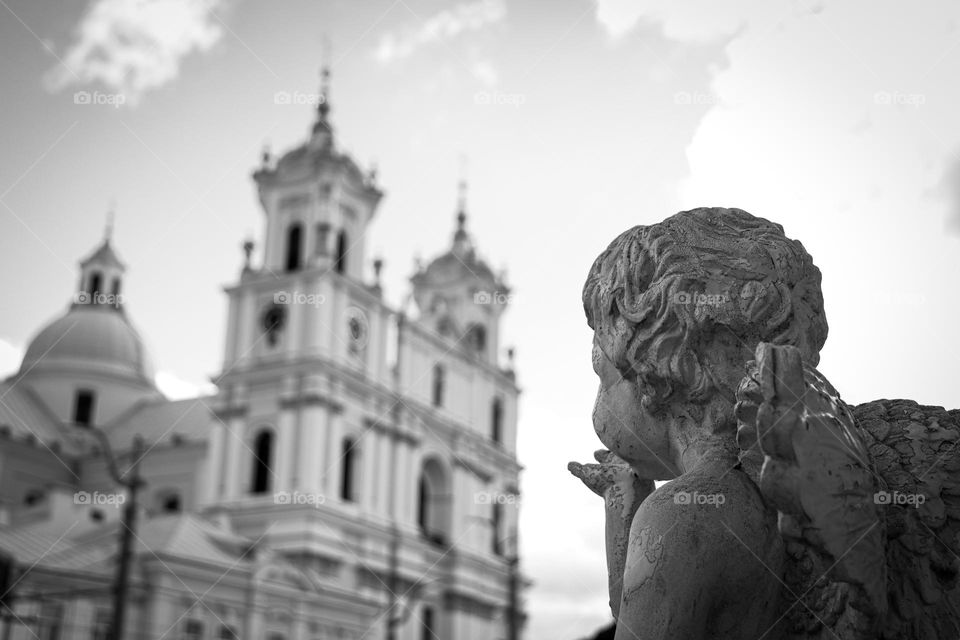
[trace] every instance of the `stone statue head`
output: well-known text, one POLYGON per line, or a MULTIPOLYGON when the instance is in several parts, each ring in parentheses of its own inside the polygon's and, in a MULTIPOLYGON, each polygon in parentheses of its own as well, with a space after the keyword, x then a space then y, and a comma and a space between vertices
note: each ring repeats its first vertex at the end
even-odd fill
POLYGON ((738 209, 700 208, 678 213, 655 225, 633 227, 616 238, 593 264, 583 290, 583 303, 589 325, 594 331, 594 367, 602 381, 593 418, 595 429, 606 446, 635 465, 653 468, 652 477, 663 478, 676 476, 677 438, 686 441, 698 436, 723 437, 733 444, 735 392, 759 341, 798 347, 805 362, 815 367, 827 335, 819 272, 801 243, 786 237, 781 226, 738 209))

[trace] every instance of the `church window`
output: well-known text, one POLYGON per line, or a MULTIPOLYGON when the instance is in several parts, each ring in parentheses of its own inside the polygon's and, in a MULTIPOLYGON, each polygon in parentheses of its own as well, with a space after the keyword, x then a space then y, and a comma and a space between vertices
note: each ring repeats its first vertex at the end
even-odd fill
POLYGON ((301 266, 302 240, 302 226, 298 223, 294 223, 289 228, 287 234, 287 242, 285 268, 287 272, 298 270, 301 266))
POLYGON ((93 422, 93 416, 95 404, 95 394, 92 390, 82 389, 76 392, 75 398, 73 420, 76 425, 85 426, 90 426, 93 422))
POLYGON ((337 243, 335 261, 335 269, 337 273, 342 274, 346 273, 347 261, 347 255, 349 248, 347 235, 345 230, 340 230, 337 236, 337 243))
POLYGON ((356 499, 356 477, 358 469, 357 459, 358 453, 356 443, 352 438, 348 438, 343 441, 342 451, 341 488, 340 496, 343 501, 348 502, 354 502, 356 499))
POLYGON ((432 405, 436 407, 443 407, 445 391, 445 368, 441 365, 438 364, 434 366, 432 382, 432 405))
POLYGON ((273 451, 273 434, 267 430, 261 430, 254 440, 254 451, 253 470, 251 486, 251 492, 255 494, 262 494, 269 491, 270 484, 270 477, 272 473, 271 466, 271 460, 273 451))
POLYGON ((503 409, 502 400, 498 397, 493 399, 491 406, 491 439, 498 444, 502 443, 502 431, 503 409))
POLYGON ((434 619, 434 610, 430 607, 424 607, 421 618, 422 625, 421 636, 421 640, 436 640, 437 637, 434 628, 435 624, 434 619))
MULTIPOLYGON (((102 277, 100 272, 94 271, 91 276, 88 293, 95 298, 101 289, 102 277)), ((92 299, 91 302, 95 302, 92 299)))

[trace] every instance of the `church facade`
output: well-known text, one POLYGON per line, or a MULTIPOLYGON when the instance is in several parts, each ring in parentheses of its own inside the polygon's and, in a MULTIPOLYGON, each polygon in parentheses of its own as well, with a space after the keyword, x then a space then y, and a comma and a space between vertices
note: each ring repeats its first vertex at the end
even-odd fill
POLYGON ((81 265, 76 295, 67 312, 42 329, 28 346, 20 370, 0 385, 0 547, 15 568, 0 602, 0 617, 14 639, 111 638, 112 598, 127 493, 115 483, 110 460, 118 461, 120 475, 137 473, 145 480, 138 492, 124 638, 211 640, 304 640, 377 638, 455 640, 516 638, 524 617, 516 538, 520 469, 516 454, 518 389, 510 357, 503 360, 498 331, 509 288, 479 256, 467 229, 462 197, 450 248, 411 277, 415 312, 392 308, 383 299, 376 260, 373 282, 365 281, 365 235, 383 195, 374 176, 336 146, 327 101, 322 100, 307 141, 277 158, 265 154, 254 176, 265 218, 261 249, 245 243, 246 260, 238 279, 226 288, 228 307, 223 361, 213 396, 172 401, 156 389, 150 359, 123 303, 124 267, 108 237, 81 265))

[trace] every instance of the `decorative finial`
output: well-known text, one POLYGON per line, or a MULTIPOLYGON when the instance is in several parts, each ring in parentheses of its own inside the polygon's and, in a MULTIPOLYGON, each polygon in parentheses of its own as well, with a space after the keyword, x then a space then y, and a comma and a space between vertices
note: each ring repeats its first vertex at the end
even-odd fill
POLYGON ((321 77, 320 94, 318 104, 318 113, 321 121, 326 121, 330 109, 329 102, 330 77, 331 49, 330 37, 325 35, 323 38, 322 62, 320 75, 321 77))
POLYGON ((116 200, 112 198, 107 212, 104 233, 104 241, 109 242, 112 238, 114 223, 116 204, 116 200))
POLYGON ((242 247, 245 256, 244 269, 246 272, 252 268, 251 264, 252 254, 255 248, 255 244, 253 240, 248 237, 243 243, 242 247))
POLYGON ((269 142, 264 142, 261 153, 261 164, 262 168, 266 168, 270 165, 271 159, 271 151, 269 142))

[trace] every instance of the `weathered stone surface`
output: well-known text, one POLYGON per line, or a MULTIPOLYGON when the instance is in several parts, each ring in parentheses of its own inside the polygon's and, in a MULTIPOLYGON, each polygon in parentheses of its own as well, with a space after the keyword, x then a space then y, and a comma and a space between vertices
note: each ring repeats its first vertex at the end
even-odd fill
POLYGON ((594 429, 608 451, 596 452, 597 464, 570 463, 569 469, 605 501, 609 591, 619 639, 834 638, 838 640, 948 638, 960 637, 960 519, 960 413, 900 400, 881 400, 850 409, 815 367, 827 334, 819 272, 801 244, 786 237, 780 226, 737 209, 705 208, 679 213, 656 225, 635 227, 620 235, 594 262, 582 295, 588 322, 594 331, 593 364, 601 383, 593 415, 594 429), (672 480, 654 491, 652 480, 672 480))

